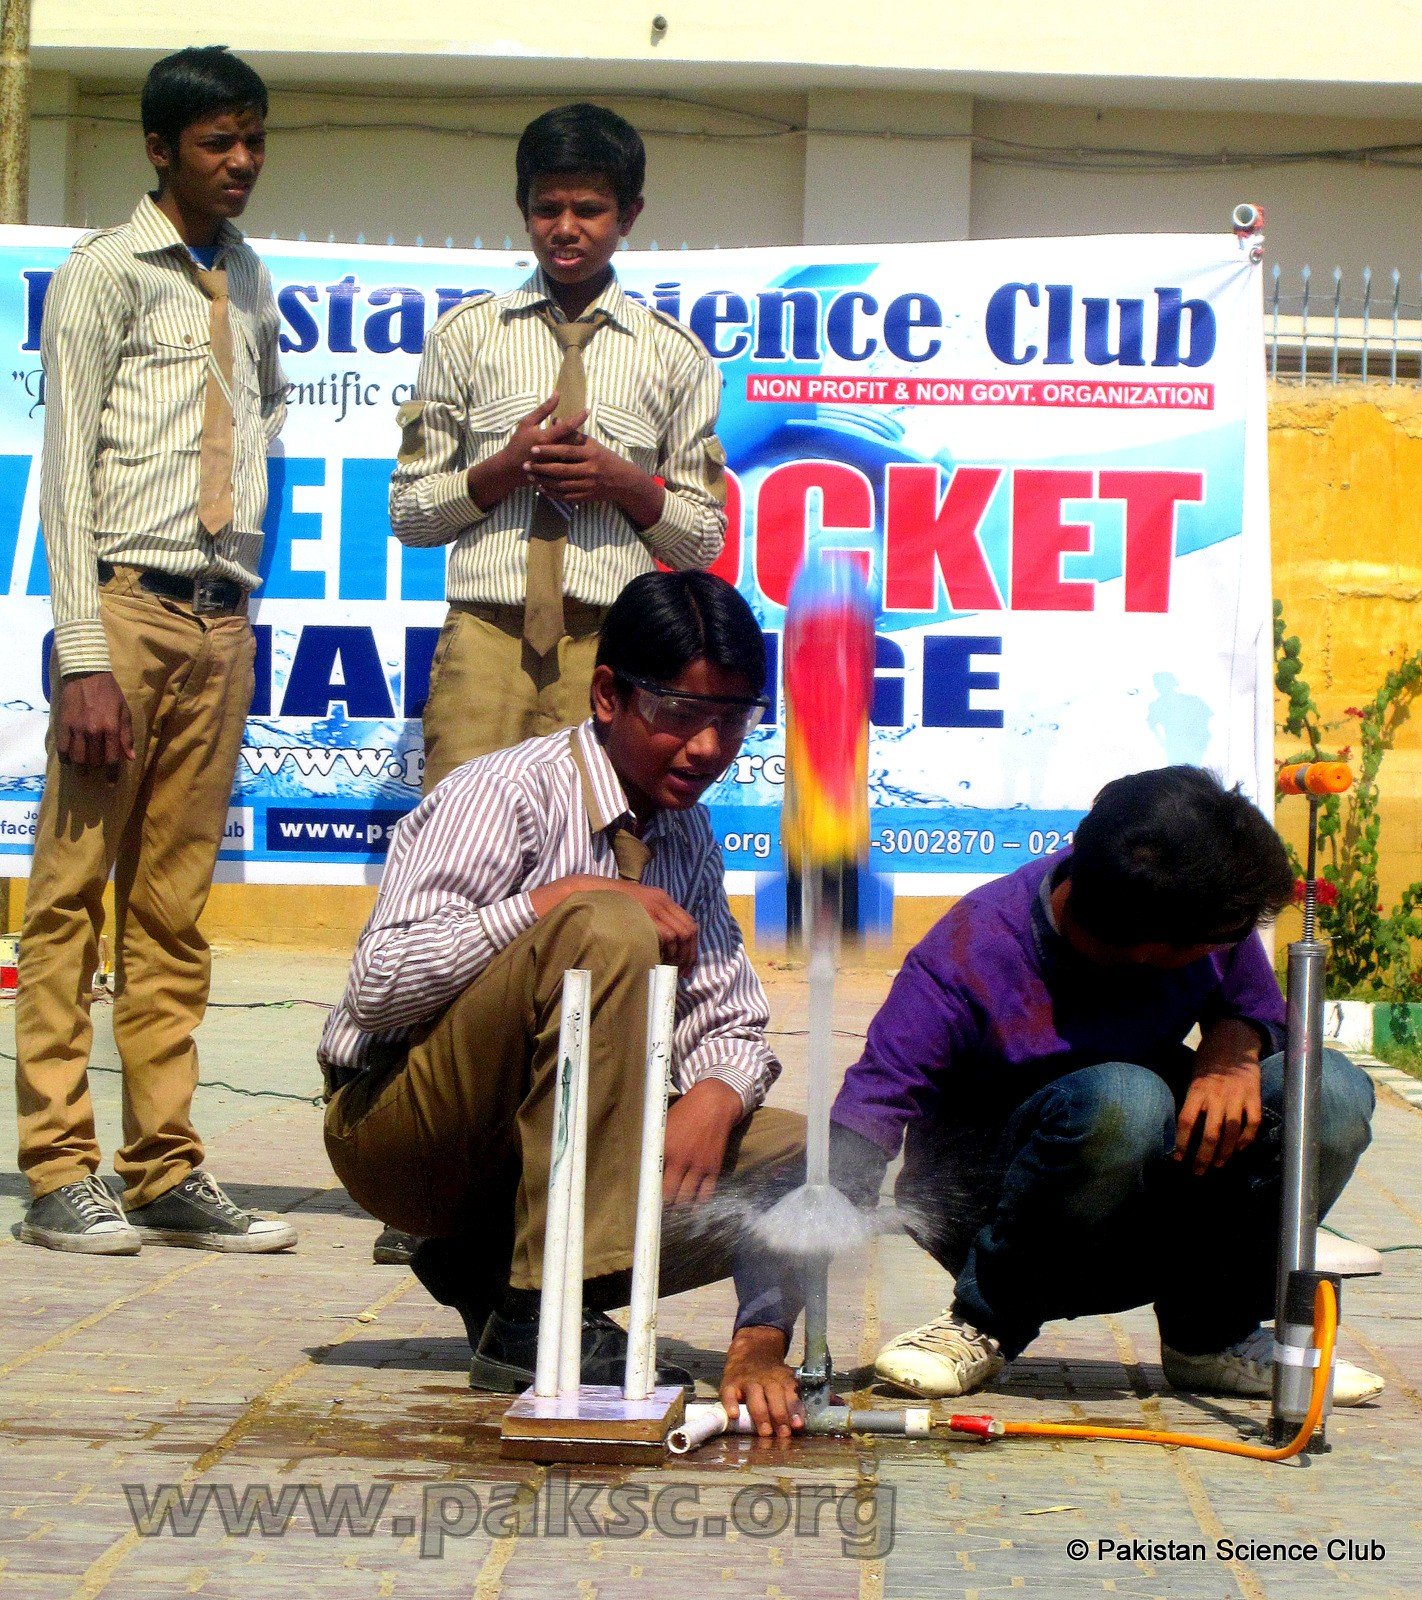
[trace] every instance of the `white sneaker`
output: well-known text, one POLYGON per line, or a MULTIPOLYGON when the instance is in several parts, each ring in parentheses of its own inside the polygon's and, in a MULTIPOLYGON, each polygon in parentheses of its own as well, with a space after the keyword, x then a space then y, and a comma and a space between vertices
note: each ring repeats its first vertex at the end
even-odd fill
POLYGON ((1316 1236, 1315 1267, 1318 1272, 1332 1273, 1345 1278, 1382 1275, 1384 1268, 1383 1256, 1377 1250, 1346 1237, 1320 1229, 1316 1236))
POLYGON ((880 1351, 875 1364, 876 1374, 886 1381, 926 1398, 955 1397, 970 1394, 990 1383, 1003 1369, 1005 1361, 998 1341, 945 1311, 942 1315, 889 1341, 880 1351))
MULTIPOLYGON (((1164 1375, 1172 1387, 1182 1391, 1265 1399, 1272 1395, 1274 1329, 1261 1326, 1246 1339, 1222 1351, 1197 1355, 1187 1355, 1162 1344, 1161 1351, 1164 1375)), ((1385 1388, 1384 1379, 1340 1358, 1335 1358, 1333 1403, 1335 1407, 1353 1407, 1377 1397, 1385 1388)))

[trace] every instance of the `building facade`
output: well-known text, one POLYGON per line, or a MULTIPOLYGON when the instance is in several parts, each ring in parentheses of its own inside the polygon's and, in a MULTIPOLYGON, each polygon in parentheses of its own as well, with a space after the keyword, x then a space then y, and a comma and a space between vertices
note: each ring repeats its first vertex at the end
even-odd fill
POLYGON ((650 202, 636 238, 665 248, 1222 229, 1241 199, 1266 205, 1270 255, 1291 282, 1300 267, 1401 269, 1418 299, 1415 221, 1422 198, 1422 12, 1400 0, 1369 6, 1366 28, 1319 0, 1292 9, 1204 0, 1188 9, 1130 0, 1108 6, 1051 8, 1025 0, 990 7, 912 0, 876 12, 841 0, 766 0, 753 8, 716 0, 603 0, 596 6, 541 0, 504 8, 462 0, 436 7, 397 0, 377 8, 310 0, 296 8, 260 0, 231 14, 199 17, 171 0, 151 0, 140 9, 111 0, 36 0, 31 221, 93 226, 119 220, 148 176, 137 135, 137 88, 153 59, 185 43, 224 42, 252 61, 273 86, 270 167, 246 220, 255 234, 499 246, 522 228, 513 202, 512 153, 518 130, 536 112, 569 97, 594 97, 621 110, 648 133, 650 202))

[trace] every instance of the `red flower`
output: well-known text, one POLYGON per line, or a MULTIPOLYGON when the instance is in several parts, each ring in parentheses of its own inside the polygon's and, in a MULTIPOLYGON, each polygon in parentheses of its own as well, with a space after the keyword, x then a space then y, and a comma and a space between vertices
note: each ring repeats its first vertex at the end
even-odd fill
POLYGON ((1346 707, 1343 714, 1360 720, 1364 718, 1365 714, 1364 709, 1357 707, 1346 707))
MULTIPOLYGON (((1319 879, 1316 884, 1316 900, 1319 907, 1330 908, 1336 906, 1338 899, 1338 889, 1336 885, 1326 880, 1319 879)), ((1295 904, 1302 904, 1305 898, 1306 888, 1304 879, 1297 879, 1294 884, 1293 899, 1295 904)))

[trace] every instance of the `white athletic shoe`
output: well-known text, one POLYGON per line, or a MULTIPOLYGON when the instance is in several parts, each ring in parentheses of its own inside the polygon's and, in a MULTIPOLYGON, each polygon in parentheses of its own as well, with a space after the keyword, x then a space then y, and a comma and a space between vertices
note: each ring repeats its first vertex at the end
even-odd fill
MULTIPOLYGON (((1222 1351, 1197 1355, 1187 1355, 1162 1344, 1161 1351, 1164 1375, 1172 1387, 1181 1391, 1254 1398, 1269 1398, 1272 1394, 1274 1329, 1262 1327, 1241 1342, 1222 1351)), ((1379 1396, 1385 1386, 1382 1378, 1340 1358, 1335 1359, 1333 1403, 1335 1407, 1353 1407, 1379 1396)))
POLYGON ((1383 1256, 1376 1250, 1349 1238, 1320 1229, 1316 1236, 1315 1267, 1319 1272, 1332 1273, 1344 1278, 1381 1275, 1384 1270, 1383 1256))
POLYGON ((929 1399, 968 1395, 988 1385, 1001 1371, 1006 1363, 997 1340, 945 1312, 938 1317, 889 1341, 880 1351, 875 1364, 876 1374, 885 1381, 929 1399))

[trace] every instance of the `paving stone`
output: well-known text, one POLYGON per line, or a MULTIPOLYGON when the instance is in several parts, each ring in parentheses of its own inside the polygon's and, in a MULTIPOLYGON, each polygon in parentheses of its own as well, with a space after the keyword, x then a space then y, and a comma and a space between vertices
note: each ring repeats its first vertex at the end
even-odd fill
MULTIPOLYGON (((665 1469, 571 1468, 570 1491, 594 1492, 592 1532, 551 1532, 556 1478, 497 1456, 498 1401, 468 1391, 466 1345, 454 1314, 430 1302, 407 1271, 370 1263, 375 1228, 336 1186, 322 1151, 313 1054, 320 1009, 215 1010, 201 1033, 205 1075, 248 1090, 276 1088, 294 1099, 253 1098, 205 1085, 196 1102, 212 1168, 240 1202, 290 1214, 302 1234, 296 1251, 271 1259, 148 1249, 135 1258, 87 1260, 21 1246, 8 1233, 23 1211, 25 1187, 11 1166, 0 1180, 0 1598, 122 1600, 472 1595, 478 1600, 557 1594, 584 1600, 871 1597, 996 1600, 1032 1587, 1049 1596, 1187 1600, 1416 1596, 1422 1559, 1422 1251, 1389 1252, 1386 1275, 1346 1286, 1342 1351, 1389 1378, 1382 1402, 1334 1417, 1331 1453, 1283 1467, 1129 1444, 1010 1440, 984 1447, 956 1436, 773 1444, 726 1438, 665 1469), (175 1485, 202 1514, 188 1535, 137 1536, 123 1487, 175 1485), (298 1496, 280 1538, 222 1526, 260 1491, 298 1496), (374 1532, 318 1533, 311 1518, 348 1484, 374 1512, 374 1532), (521 1485, 537 1496, 538 1531, 496 1538, 489 1508, 521 1485), (1220 1561, 1217 1540, 1319 1544, 1318 1559, 1220 1561), (455 1528, 437 1556, 419 1549, 441 1503, 455 1528), (789 1521, 758 1531, 736 1524, 753 1507, 789 1521), (1206 1547, 1204 1560, 1171 1555, 1169 1541, 1206 1547), (795 1512, 821 1503, 817 1537, 795 1512), (670 1517, 694 1516, 697 1535, 683 1538, 670 1517), (869 1504, 878 1516, 856 1527, 849 1513, 869 1504), (1071 1559, 1070 1540, 1086 1540, 1087 1559, 1071 1559)), ((1174 1395, 1163 1382, 1153 1318, 1145 1310, 1051 1325, 993 1392, 965 1404, 1006 1418, 1092 1421, 1257 1439, 1268 1405, 1174 1395)), ((887 1237, 835 1269, 831 1339, 846 1383, 863 1382, 881 1340, 941 1310, 952 1281, 905 1237, 887 1237)), ((1422 1084, 1367 1061, 1382 1087, 1373 1144, 1331 1223, 1373 1246, 1421 1245, 1422 1084)), ((226 953, 216 962, 217 999, 335 998, 345 967, 335 959, 226 953)), ((724 1284, 663 1303, 660 1332, 670 1353, 713 1384, 735 1305, 724 1284)), ((805 998, 798 974, 772 968, 767 980, 786 1071, 777 1099, 802 1100, 805 998)), ((835 1020, 847 1036, 864 1029, 888 981, 878 972, 846 975, 835 1020)), ((94 1076, 101 1140, 111 1150, 118 1130, 118 1079, 94 1076)), ((112 1065, 112 1042, 101 1012, 95 1062, 112 1065)), ((841 1068, 858 1052, 853 1036, 836 1039, 841 1068)), ((0 1049, 13 1050, 8 1018, 0 1013, 0 1049)), ((14 1117, 8 1086, 0 1091, 0 1121, 14 1117)))

